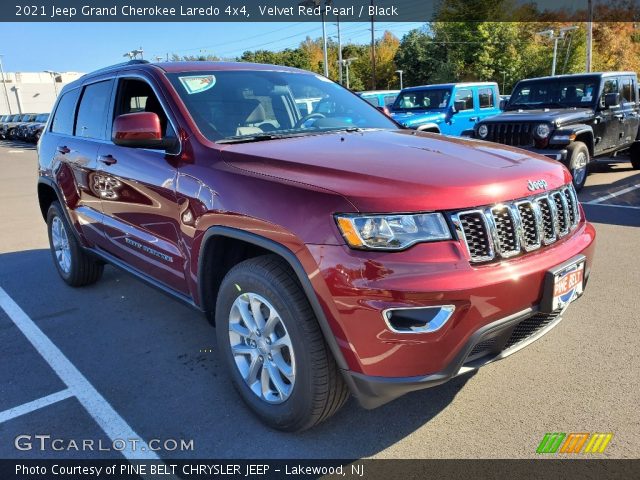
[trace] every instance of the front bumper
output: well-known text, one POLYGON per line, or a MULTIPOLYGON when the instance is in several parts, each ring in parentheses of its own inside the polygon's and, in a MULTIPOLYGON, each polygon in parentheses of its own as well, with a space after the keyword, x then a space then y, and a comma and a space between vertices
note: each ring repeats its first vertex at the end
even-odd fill
POLYGON ((421 244, 402 252, 391 253, 354 251, 344 246, 307 245, 319 268, 311 276, 348 367, 345 376, 354 394, 365 407, 372 408, 408 392, 440 384, 459 374, 513 353, 546 332, 560 320, 560 315, 539 315, 539 305, 543 302, 545 273, 579 255, 586 258, 585 279, 589 276, 595 245, 595 231, 591 225, 582 221, 573 233, 554 244, 506 261, 482 265, 470 265, 461 244, 456 241, 421 244), (456 306, 453 315, 442 328, 432 332, 409 334, 392 331, 382 315, 386 310, 443 305, 456 306), (524 320, 531 330, 524 343, 509 344, 510 336, 524 320), (480 344, 490 347, 486 352, 481 351, 480 344))
POLYGON ((558 148, 540 149, 533 147, 517 147, 524 150, 540 155, 545 156, 549 158, 557 161, 564 162, 567 158, 568 152, 566 148, 558 148))

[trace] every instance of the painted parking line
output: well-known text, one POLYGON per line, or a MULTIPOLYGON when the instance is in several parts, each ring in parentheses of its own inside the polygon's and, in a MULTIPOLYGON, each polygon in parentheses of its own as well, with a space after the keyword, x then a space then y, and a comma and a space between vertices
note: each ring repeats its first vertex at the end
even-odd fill
POLYGON ((138 439, 136 449, 132 448, 131 442, 125 441, 126 447, 120 453, 129 460, 148 459, 159 459, 158 455, 153 451, 113 408, 107 401, 33 321, 13 300, 0 286, 0 307, 8 316, 65 384, 69 390, 78 400, 89 414, 112 441, 123 439, 138 439))
POLYGON ((640 206, 625 205, 613 204, 603 204, 597 203, 583 202, 583 205, 591 206, 596 207, 603 207, 620 208, 627 209, 640 210, 640 206))
POLYGON ((32 412, 74 396, 69 388, 15 407, 11 408, 0 413, 0 423, 2 423, 15 418, 32 412))
POLYGON ((8 153, 25 153, 25 150, 8 150, 8 153))
POLYGON ((620 196, 640 188, 640 184, 636 184, 629 187, 608 194, 587 202, 582 203, 589 204, 599 204, 604 201, 620 196))

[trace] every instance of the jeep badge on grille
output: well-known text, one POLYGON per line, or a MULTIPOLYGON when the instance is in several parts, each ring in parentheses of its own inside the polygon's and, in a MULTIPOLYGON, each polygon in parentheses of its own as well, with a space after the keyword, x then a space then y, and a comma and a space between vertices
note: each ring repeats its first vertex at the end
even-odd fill
POLYGON ((528 190, 533 191, 542 190, 546 190, 547 188, 547 183, 545 180, 541 179, 539 180, 529 180, 528 183, 528 190))

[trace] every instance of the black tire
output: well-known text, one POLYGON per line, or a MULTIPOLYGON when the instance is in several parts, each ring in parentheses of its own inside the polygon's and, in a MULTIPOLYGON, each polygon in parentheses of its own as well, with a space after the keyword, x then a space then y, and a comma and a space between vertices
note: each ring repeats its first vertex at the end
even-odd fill
POLYGON ((632 165, 634 169, 639 170, 640 168, 640 141, 635 141, 637 142, 633 143, 630 149, 630 158, 632 165))
POLYGON ((66 218, 58 201, 54 201, 49 208, 47 216, 47 225, 50 248, 54 264, 61 278, 69 285, 73 287, 79 287, 92 284, 99 280, 103 272, 104 264, 90 256, 81 246, 78 242, 66 218), (52 230, 54 224, 60 225, 64 228, 69 248, 69 264, 65 270, 58 258, 54 245, 52 230))
POLYGON ((340 409, 350 395, 348 389, 325 342, 317 320, 301 287, 292 269, 278 255, 266 255, 244 261, 232 268, 224 278, 219 291, 216 309, 216 326, 218 350, 235 387, 246 404, 263 422, 275 429, 292 432, 305 430, 327 419, 340 409), (280 403, 269 403, 252 390, 244 379, 237 366, 232 353, 229 331, 230 318, 234 301, 249 293, 256 294, 264 298, 276 309, 290 339, 295 359, 295 377, 288 398, 280 403))
POLYGON ((567 157, 567 166, 569 169, 572 176, 575 189, 578 193, 584 186, 589 172, 589 164, 590 160, 589 151, 586 145, 582 142, 577 141, 570 144, 567 148, 568 152, 567 157), (582 163, 586 160, 586 164, 582 163))

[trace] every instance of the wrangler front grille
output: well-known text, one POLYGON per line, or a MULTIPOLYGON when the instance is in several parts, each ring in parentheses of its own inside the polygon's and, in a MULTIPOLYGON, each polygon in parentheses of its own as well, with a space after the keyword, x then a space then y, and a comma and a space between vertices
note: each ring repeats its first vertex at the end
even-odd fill
POLYGON ((487 123, 488 134, 485 140, 513 146, 528 146, 533 145, 533 132, 534 124, 528 123, 487 123))
POLYGON ((458 235, 467 248, 472 263, 476 263, 509 258, 525 252, 530 252, 555 242, 577 227, 580 219, 577 197, 573 186, 569 185, 545 194, 483 208, 455 213, 451 218, 458 231, 458 235))

